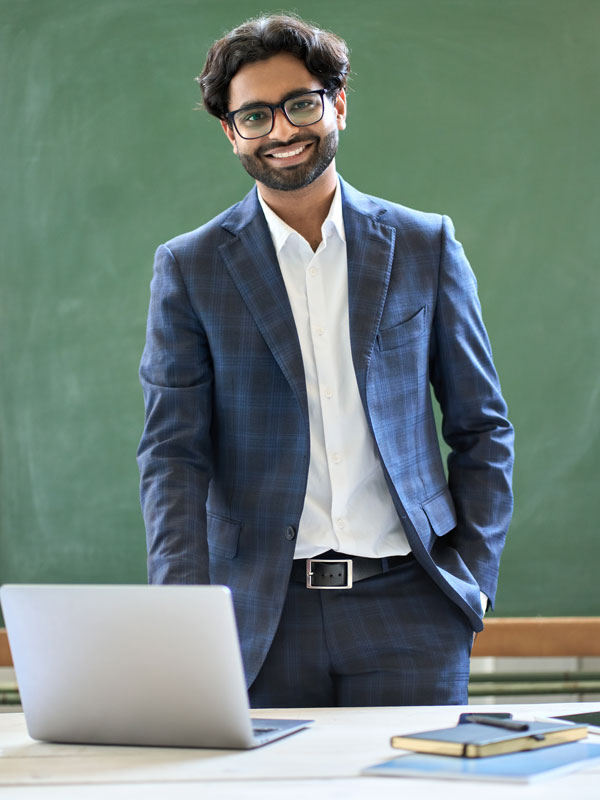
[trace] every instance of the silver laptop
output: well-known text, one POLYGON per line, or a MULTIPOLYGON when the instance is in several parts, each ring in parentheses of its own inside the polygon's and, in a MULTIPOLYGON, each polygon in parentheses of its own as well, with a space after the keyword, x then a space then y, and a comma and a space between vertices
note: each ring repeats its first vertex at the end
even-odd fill
POLYGON ((308 720, 251 720, 230 590, 222 586, 4 585, 0 590, 0 596, 27 727, 32 738, 55 742, 247 749, 256 747, 306 727, 308 720))

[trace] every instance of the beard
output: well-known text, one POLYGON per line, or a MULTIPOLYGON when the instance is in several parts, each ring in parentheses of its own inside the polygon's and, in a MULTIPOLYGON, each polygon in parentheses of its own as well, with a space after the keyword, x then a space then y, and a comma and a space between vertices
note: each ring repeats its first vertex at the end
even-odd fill
POLYGON ((239 154, 240 161, 248 174, 269 189, 284 191, 291 191, 301 189, 311 184, 324 172, 334 159, 337 151, 339 135, 335 128, 324 137, 299 137, 280 144, 289 146, 307 142, 313 142, 312 152, 308 160, 301 164, 288 167, 271 167, 268 162, 268 157, 263 155, 275 146, 273 142, 267 146, 257 148, 254 154, 239 154))

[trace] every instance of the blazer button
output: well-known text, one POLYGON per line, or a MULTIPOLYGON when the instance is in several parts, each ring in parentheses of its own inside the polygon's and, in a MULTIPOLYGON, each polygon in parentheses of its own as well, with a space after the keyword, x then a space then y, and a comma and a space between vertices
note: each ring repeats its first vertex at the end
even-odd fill
POLYGON ((296 537, 296 531, 294 527, 289 525, 286 529, 285 535, 286 539, 291 541, 292 540, 296 537))

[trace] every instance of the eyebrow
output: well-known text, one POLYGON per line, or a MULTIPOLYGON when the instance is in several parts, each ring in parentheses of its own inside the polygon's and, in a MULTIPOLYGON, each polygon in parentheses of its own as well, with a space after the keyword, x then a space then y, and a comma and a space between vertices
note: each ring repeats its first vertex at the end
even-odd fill
MULTIPOLYGON (((264 100, 254 100, 245 103, 245 104, 233 110, 234 111, 241 111, 260 106, 278 105, 275 103, 270 103, 264 100)), ((314 91, 318 91, 318 89, 304 87, 300 87, 285 94, 279 102, 284 102, 292 97, 314 91)))

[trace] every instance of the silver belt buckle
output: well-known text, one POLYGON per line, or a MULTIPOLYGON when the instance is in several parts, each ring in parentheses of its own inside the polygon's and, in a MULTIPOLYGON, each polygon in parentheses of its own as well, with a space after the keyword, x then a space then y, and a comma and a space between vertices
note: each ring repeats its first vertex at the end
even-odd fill
POLYGON ((352 588, 353 583, 352 578, 352 559, 322 559, 314 558, 306 560, 306 587, 310 589, 317 589, 321 590, 326 589, 347 589, 352 588), (325 563, 346 564, 346 584, 339 586, 312 586, 312 578, 313 574, 312 567, 312 563, 325 563))

